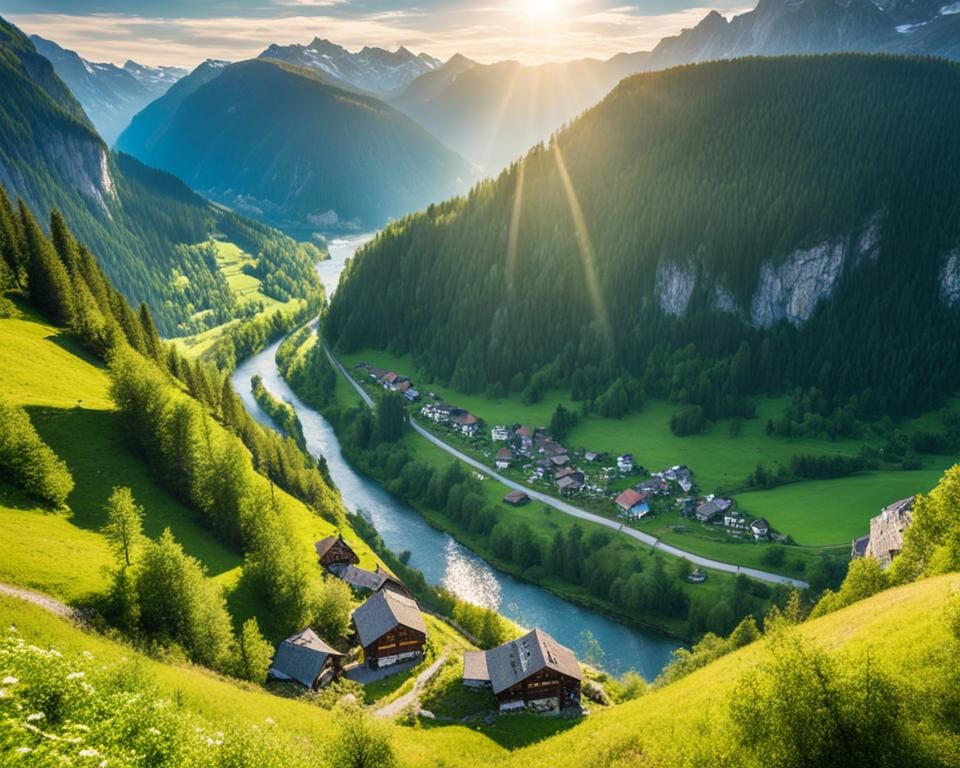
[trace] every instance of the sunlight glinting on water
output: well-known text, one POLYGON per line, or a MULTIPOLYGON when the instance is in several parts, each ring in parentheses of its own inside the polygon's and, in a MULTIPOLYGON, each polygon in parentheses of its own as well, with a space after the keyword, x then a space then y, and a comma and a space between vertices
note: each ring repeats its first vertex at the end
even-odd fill
POLYGON ((464 550, 450 539, 446 544, 445 551, 446 567, 442 582, 444 587, 465 600, 495 610, 499 610, 501 601, 501 588, 492 572, 474 559, 468 557, 464 550))

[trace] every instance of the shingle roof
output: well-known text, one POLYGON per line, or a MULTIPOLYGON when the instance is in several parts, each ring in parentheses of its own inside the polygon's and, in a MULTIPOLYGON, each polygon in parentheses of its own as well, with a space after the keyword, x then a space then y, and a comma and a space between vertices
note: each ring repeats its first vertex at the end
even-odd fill
POLYGON ((292 679, 310 688, 321 672, 329 656, 342 656, 342 654, 327 644, 312 630, 308 628, 299 634, 286 639, 279 645, 270 669, 271 673, 281 677, 292 679))
POLYGON ((353 620, 362 647, 367 647, 380 637, 400 625, 427 634, 425 623, 415 600, 392 591, 385 590, 376 593, 353 612, 353 620))
POLYGON ((333 546, 337 541, 339 537, 337 536, 329 536, 315 543, 315 547, 318 557, 322 558, 333 546))
POLYGON ((550 669, 577 680, 582 680, 582 673, 574 653, 569 649, 561 645, 543 631, 538 628, 520 638, 497 647, 486 652, 486 664, 494 694, 500 693, 544 669, 550 669))
POLYGON ((490 677, 487 665, 486 652, 482 651, 464 651, 464 660, 463 679, 490 682, 490 677))
POLYGON ((624 491, 617 497, 616 504, 624 510, 628 510, 639 504, 645 500, 645 496, 634 489, 631 488, 624 491))

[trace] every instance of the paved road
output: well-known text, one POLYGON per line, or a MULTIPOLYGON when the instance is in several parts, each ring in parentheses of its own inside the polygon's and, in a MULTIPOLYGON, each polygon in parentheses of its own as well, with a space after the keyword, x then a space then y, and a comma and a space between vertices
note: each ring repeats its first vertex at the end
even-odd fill
MULTIPOLYGON (((571 516, 610 528, 640 541, 656 549, 684 559, 698 566, 718 571, 745 575, 764 582, 804 589, 810 587, 807 582, 778 574, 718 561, 689 552, 667 543, 651 535, 623 525, 618 522, 590 512, 503 476, 483 463, 458 450, 434 435, 411 419, 410 424, 415 431, 433 444, 487 476, 492 478, 510 488, 526 493, 529 497, 571 516)), ((373 399, 330 352, 324 343, 325 350, 330 360, 346 378, 369 407, 374 408, 373 399)))
POLYGON ((417 676, 414 686, 409 692, 374 711, 375 715, 382 718, 391 718, 400 714, 410 706, 419 704, 419 697, 423 688, 436 674, 447 658, 446 654, 442 655, 426 669, 417 676))

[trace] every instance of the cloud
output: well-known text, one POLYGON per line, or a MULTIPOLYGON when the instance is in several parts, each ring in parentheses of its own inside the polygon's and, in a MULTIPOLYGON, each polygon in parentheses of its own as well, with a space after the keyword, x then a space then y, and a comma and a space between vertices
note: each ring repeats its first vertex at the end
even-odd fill
POLYGON ((81 15, 45 13, 10 14, 8 18, 27 32, 49 38, 91 60, 121 63, 130 57, 147 64, 195 65, 207 57, 237 61, 256 56, 270 44, 305 43, 315 36, 326 37, 354 50, 369 44, 392 49, 402 45, 417 52, 426 51, 443 59, 458 52, 485 63, 512 58, 529 64, 591 56, 608 57, 622 51, 649 50, 662 38, 694 25, 713 8, 725 13, 742 10, 742 4, 724 6, 729 0, 701 0, 697 7, 646 13, 637 6, 590 0, 566 0, 560 13, 550 19, 537 19, 523 13, 523 0, 477 5, 450 3, 432 7, 389 7, 361 13, 343 0, 267 0, 295 13, 253 17, 236 15, 217 18, 162 18, 115 13, 81 15))

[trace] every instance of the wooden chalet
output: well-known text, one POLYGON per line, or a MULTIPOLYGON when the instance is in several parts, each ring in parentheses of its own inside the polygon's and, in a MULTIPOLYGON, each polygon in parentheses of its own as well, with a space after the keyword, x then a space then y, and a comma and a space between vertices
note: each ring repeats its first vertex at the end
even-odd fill
POLYGON ((285 640, 279 645, 268 673, 269 677, 279 680, 294 681, 313 690, 318 690, 333 681, 340 674, 342 653, 325 643, 312 629, 308 629, 285 640))
POLYGON ((373 668, 379 668, 422 656, 427 634, 426 626, 416 601, 410 597, 390 589, 381 589, 353 612, 353 624, 358 641, 363 650, 366 663, 373 668))
POLYGON ((349 545, 339 535, 331 536, 315 543, 315 549, 321 565, 328 570, 332 565, 342 564, 351 564, 356 565, 360 562, 359 558, 349 545))
POLYGON ((535 629, 525 636, 487 651, 465 652, 463 679, 465 685, 472 687, 490 687, 498 701, 500 710, 505 712, 526 708, 539 712, 556 711, 569 707, 578 707, 580 703, 582 672, 573 651, 559 644, 541 629, 535 629))
POLYGON ((519 490, 515 490, 510 492, 503 497, 503 502, 512 506, 522 506, 530 501, 530 497, 524 492, 519 490))

